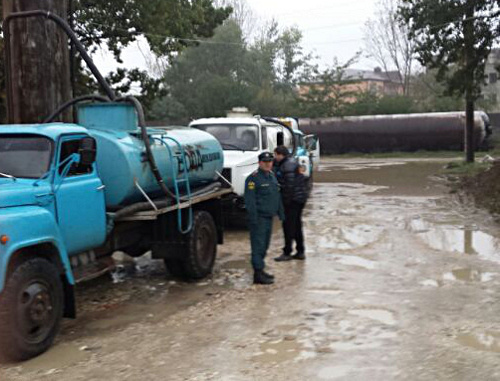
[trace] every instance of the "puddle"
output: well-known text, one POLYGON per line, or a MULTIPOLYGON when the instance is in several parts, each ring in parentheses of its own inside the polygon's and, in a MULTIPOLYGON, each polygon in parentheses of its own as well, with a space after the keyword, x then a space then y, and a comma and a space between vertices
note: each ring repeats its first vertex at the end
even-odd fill
POLYGON ((246 269, 250 268, 250 262, 247 260, 231 260, 221 264, 221 268, 224 269, 246 269))
POLYGON ((454 226, 445 226, 429 223, 421 219, 413 219, 410 224, 410 230, 417 234, 428 246, 436 250, 462 253, 464 254, 477 255, 485 259, 500 263, 500 240, 484 232, 467 228, 461 228, 454 226))
POLYGON ((437 182, 432 180, 432 176, 440 172, 443 166, 443 162, 427 161, 400 161, 392 160, 384 162, 382 161, 378 162, 374 161, 366 162, 355 161, 348 163, 343 162, 339 164, 333 163, 324 164, 320 167, 320 171, 315 175, 315 182, 324 183, 361 183, 369 185, 384 186, 373 194, 388 195, 425 196, 442 195, 446 188, 442 186, 437 182))
POLYGON ((473 333, 469 333, 457 336, 457 342, 463 345, 477 350, 500 353, 500 333, 487 331, 487 332, 477 334, 473 333))
POLYGON ((319 289, 308 289, 307 291, 311 293, 319 294, 324 295, 339 295, 343 293, 345 291, 334 289, 321 289, 317 288, 319 289))
POLYGON ((418 283, 421 285, 427 287, 440 287, 441 283, 437 281, 432 279, 427 279, 420 282, 418 283))
POLYGON ((444 280, 453 281, 476 282, 487 282, 493 279, 497 275, 494 273, 485 273, 469 268, 465 268, 461 269, 456 269, 442 275, 444 280))
POLYGON ((396 321, 392 312, 386 310, 378 309, 359 309, 357 310, 348 310, 349 314, 356 315, 356 316, 365 317, 377 321, 386 325, 395 325, 396 321))
POLYGON ((340 263, 344 265, 359 267, 365 268, 370 270, 375 268, 377 264, 373 261, 369 260, 356 256, 334 256, 336 262, 340 263))
POLYGON ((260 345, 260 353, 257 354, 252 358, 256 361, 263 363, 280 363, 296 359, 301 353, 303 346, 298 342, 294 339, 290 340, 282 339, 284 340, 277 340, 264 343, 260 345))
POLYGON ((317 375, 319 379, 324 380, 335 380, 348 375, 352 369, 351 367, 347 366, 329 366, 331 367, 326 367, 320 370, 318 374, 317 375))
POLYGON ((321 236, 318 242, 318 246, 324 249, 347 250, 351 250, 363 247, 373 243, 377 241, 382 233, 383 229, 367 225, 356 225, 358 226, 344 227, 335 227, 327 229, 321 236))
POLYGON ((76 346, 65 344, 59 344, 53 346, 45 353, 37 357, 25 362, 21 364, 22 369, 29 372, 45 372, 70 366, 83 361, 87 361, 90 355, 90 351, 81 350, 76 346))

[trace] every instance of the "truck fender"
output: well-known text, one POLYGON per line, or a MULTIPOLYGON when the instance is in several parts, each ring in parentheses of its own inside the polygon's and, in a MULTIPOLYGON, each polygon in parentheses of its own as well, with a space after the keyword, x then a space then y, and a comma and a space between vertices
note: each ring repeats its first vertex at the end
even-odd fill
POLYGON ((26 252, 30 253, 30 249, 50 245, 57 258, 50 259, 57 259, 62 268, 68 286, 68 290, 72 290, 75 283, 68 255, 57 224, 53 214, 46 209, 36 206, 24 206, 2 209, 0 215, 0 235, 5 235, 9 238, 5 245, 0 245, 0 292, 2 292, 5 285, 8 269, 12 259, 20 253, 26 252))

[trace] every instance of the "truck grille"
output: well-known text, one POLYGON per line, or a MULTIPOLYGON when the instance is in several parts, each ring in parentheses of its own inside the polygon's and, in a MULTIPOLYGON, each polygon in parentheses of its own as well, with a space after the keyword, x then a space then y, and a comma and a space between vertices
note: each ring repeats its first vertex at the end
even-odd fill
MULTIPOLYGON (((231 183, 232 183, 232 173, 230 168, 224 168, 222 171, 222 176, 231 183)), ((230 185, 225 182, 225 181, 221 179, 222 184, 223 188, 230 188, 230 185)))

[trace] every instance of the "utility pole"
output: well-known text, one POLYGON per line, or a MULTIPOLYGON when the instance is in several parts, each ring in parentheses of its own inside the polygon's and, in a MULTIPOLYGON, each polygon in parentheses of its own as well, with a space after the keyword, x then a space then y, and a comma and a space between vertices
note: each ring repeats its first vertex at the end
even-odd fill
POLYGON ((474 72, 473 62, 472 58, 474 54, 474 5, 473 1, 469 0, 467 4, 466 18, 464 22, 464 47, 465 51, 466 81, 465 97, 466 103, 466 120, 464 142, 465 140, 465 158, 466 162, 471 163, 475 161, 474 126, 474 96, 473 92, 474 72))
MULTIPOLYGON (((4 44, 10 44, 11 61, 5 63, 7 82, 7 117, 9 123, 39 123, 59 106, 71 98, 70 66, 68 40, 64 33, 50 20, 43 18, 31 18, 27 19, 16 19, 12 21, 10 30, 12 38, 4 44)), ((67 20, 68 9, 66 0, 3 0, 3 19, 15 12, 38 10, 48 11, 67 20)), ((60 117, 62 121, 72 121, 72 116, 70 109, 60 117)))

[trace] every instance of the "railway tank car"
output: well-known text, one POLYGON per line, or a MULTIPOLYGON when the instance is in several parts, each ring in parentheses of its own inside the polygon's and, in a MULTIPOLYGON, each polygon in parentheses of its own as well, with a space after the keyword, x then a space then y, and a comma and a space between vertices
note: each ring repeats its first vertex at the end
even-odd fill
MULTIPOLYGON (((366 153, 377 152, 404 151, 431 150, 463 150, 464 142, 465 112, 444 112, 442 113, 433 113, 367 116, 335 118, 301 119, 300 124, 302 130, 307 134, 316 134, 322 142, 322 154, 336 154, 352 152, 362 152, 366 153)), ((476 149, 483 147, 491 131, 489 119, 486 113, 480 111, 475 113, 474 120, 474 133, 476 149)))

